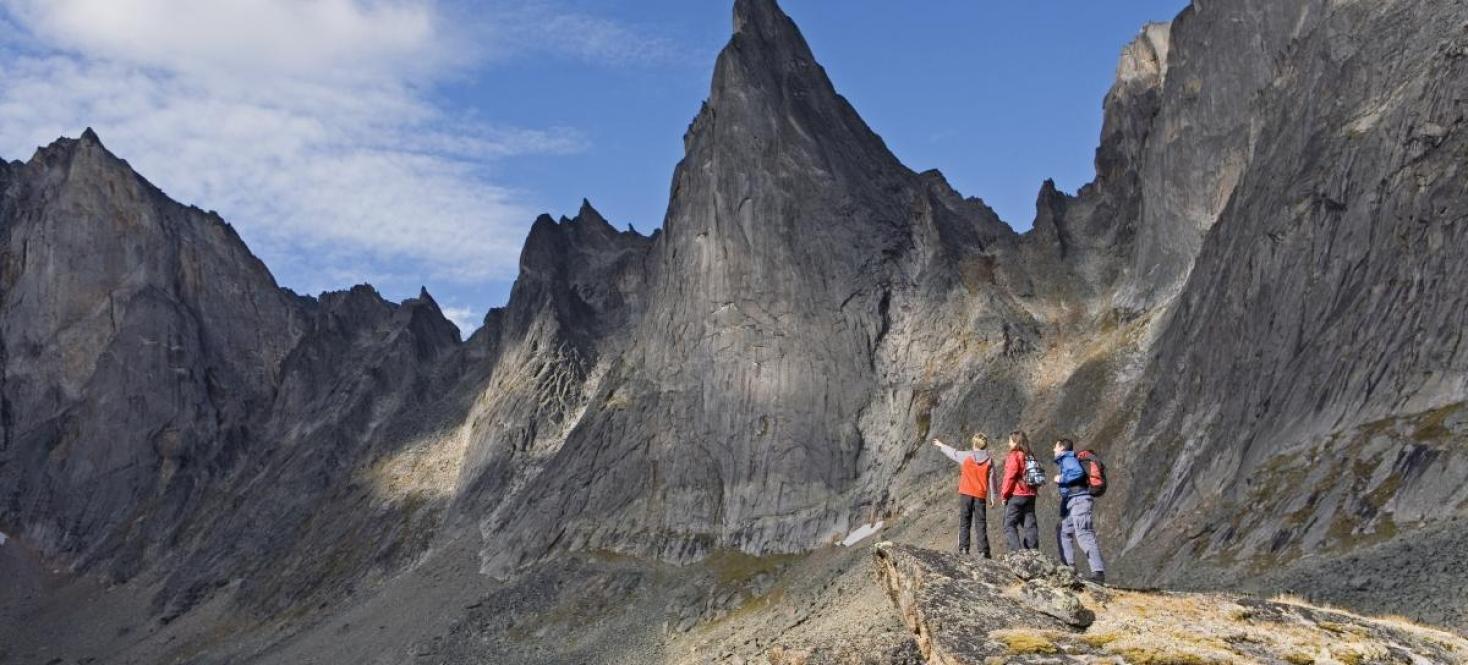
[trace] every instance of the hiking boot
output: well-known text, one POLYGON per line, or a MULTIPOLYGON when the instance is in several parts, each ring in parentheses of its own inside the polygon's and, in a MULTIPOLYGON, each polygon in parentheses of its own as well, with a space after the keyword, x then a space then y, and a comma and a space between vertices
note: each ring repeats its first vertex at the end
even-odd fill
POLYGON ((960 546, 957 551, 959 555, 965 555, 969 554, 969 548, 960 546))
POLYGON ((1098 585, 1106 586, 1105 571, 1091 573, 1092 574, 1089 579, 1090 582, 1098 585))

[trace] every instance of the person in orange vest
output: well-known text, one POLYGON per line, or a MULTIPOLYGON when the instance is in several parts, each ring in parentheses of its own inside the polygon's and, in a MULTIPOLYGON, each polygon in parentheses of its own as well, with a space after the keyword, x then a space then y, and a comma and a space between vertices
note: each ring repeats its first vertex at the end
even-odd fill
POLYGON ((989 440, 983 433, 977 433, 971 439, 971 450, 959 451, 944 444, 935 438, 932 443, 946 456, 960 465, 959 485, 958 489, 960 497, 958 552, 967 555, 970 551, 970 526, 977 533, 978 553, 985 559, 992 558, 987 533, 986 508, 994 505, 994 497, 990 480, 993 469, 992 459, 987 450, 989 440))

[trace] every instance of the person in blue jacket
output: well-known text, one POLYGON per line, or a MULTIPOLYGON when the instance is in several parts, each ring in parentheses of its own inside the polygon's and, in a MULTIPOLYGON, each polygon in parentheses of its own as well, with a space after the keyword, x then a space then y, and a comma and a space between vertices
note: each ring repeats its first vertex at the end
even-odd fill
POLYGON ((1093 514, 1093 499, 1089 490, 1090 478, 1080 461, 1075 457, 1073 440, 1063 438, 1056 441, 1054 448, 1055 460, 1060 471, 1054 478, 1060 494, 1060 521, 1057 527, 1060 554, 1064 565, 1075 567, 1075 557, 1073 539, 1087 557, 1091 573, 1091 581, 1100 584, 1105 583, 1105 566, 1095 533, 1093 514))

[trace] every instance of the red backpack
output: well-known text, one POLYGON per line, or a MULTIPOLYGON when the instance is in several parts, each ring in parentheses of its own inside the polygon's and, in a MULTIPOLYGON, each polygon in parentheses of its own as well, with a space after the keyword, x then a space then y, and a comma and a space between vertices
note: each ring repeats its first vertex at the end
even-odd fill
POLYGON ((1085 450, 1077 453, 1076 457, 1081 463, 1087 477, 1087 485, 1090 495, 1094 497, 1099 497, 1104 495, 1108 486, 1104 462, 1093 450, 1085 450))

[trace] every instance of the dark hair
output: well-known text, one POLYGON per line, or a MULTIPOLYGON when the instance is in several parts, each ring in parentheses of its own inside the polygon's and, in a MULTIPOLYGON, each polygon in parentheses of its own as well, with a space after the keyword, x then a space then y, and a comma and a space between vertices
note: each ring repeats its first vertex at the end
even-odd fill
POLYGON ((1071 439, 1067 438, 1059 438, 1056 443, 1061 446, 1063 450, 1068 451, 1074 451, 1074 443, 1071 439))
POLYGON ((1032 455, 1031 447, 1027 436, 1023 430, 1016 430, 1010 433, 1009 441, 1016 443, 1016 447, 1027 455, 1032 455))

